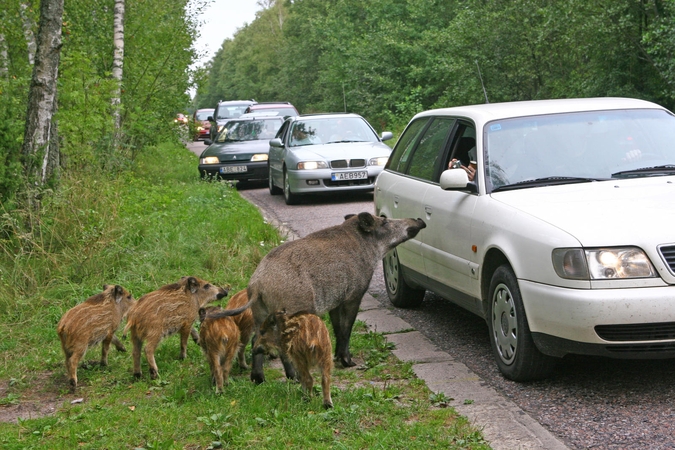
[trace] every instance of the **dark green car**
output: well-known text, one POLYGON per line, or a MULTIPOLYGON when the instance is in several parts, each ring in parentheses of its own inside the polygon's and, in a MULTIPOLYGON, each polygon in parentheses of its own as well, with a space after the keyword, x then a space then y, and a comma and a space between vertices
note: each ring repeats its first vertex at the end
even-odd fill
POLYGON ((232 120, 226 123, 214 142, 207 139, 204 144, 209 145, 200 156, 198 169, 202 177, 209 177, 246 182, 268 181, 268 162, 269 140, 273 138, 283 123, 283 118, 279 116, 259 116, 232 120))

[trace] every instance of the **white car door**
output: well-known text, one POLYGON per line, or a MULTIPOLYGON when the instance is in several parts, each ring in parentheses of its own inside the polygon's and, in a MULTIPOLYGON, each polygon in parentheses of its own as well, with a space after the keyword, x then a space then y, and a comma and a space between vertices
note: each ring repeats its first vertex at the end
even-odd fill
POLYGON ((427 189, 423 200, 424 210, 423 218, 427 226, 422 234, 422 252, 425 263, 426 274, 431 279, 472 296, 479 292, 478 279, 478 267, 476 253, 472 239, 471 228, 478 195, 462 191, 445 191, 436 185, 427 189))

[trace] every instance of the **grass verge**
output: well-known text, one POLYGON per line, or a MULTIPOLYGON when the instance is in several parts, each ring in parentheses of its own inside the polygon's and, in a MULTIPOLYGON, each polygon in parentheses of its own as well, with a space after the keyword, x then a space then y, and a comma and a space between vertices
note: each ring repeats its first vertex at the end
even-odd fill
POLYGON ((282 241, 274 228, 264 222, 258 211, 226 183, 204 182, 198 179, 196 157, 178 145, 166 144, 146 151, 129 172, 117 177, 90 176, 64 180, 63 189, 48 200, 40 217, 5 213, 0 224, 0 355, 0 447, 10 449, 98 449, 327 448, 426 448, 489 449, 481 434, 414 376, 410 366, 395 359, 383 335, 370 332, 359 322, 352 339, 352 351, 359 367, 334 370, 332 392, 335 409, 323 411, 320 395, 304 398, 299 384, 287 381, 273 362, 266 367, 267 382, 257 386, 249 381, 249 372, 235 368, 224 393, 216 396, 211 386, 208 366, 198 346, 189 341, 187 360, 176 360, 180 344, 176 335, 162 341, 156 354, 161 379, 151 381, 147 375, 147 366, 143 357, 143 379, 133 382, 131 355, 111 349, 108 368, 99 367, 100 345, 90 349, 84 359, 90 363, 78 371, 80 385, 76 394, 69 393, 56 325, 64 312, 100 290, 104 283, 123 284, 136 297, 190 274, 220 285, 230 284, 233 293, 244 287, 261 258, 282 241))

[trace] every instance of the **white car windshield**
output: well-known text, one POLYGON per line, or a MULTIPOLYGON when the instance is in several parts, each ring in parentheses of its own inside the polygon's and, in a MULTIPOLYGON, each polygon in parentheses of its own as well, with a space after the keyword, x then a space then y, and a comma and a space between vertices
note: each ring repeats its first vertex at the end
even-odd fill
POLYGON ((266 140, 273 139, 282 123, 281 119, 273 119, 271 120, 257 120, 235 121, 227 122, 224 129, 217 137, 216 142, 221 143, 239 141, 266 140))
POLYGON ((292 132, 291 130, 290 146, 297 146, 321 144, 331 144, 349 142, 378 142, 379 138, 370 127, 363 119, 356 117, 339 118, 339 117, 315 119, 294 122, 292 132))
POLYGON ((486 176, 493 189, 527 185, 531 182, 556 179, 563 183, 575 179, 594 180, 675 174, 675 117, 667 111, 646 109, 640 110, 603 111, 557 114, 500 120, 488 123, 485 128, 485 166, 486 176))

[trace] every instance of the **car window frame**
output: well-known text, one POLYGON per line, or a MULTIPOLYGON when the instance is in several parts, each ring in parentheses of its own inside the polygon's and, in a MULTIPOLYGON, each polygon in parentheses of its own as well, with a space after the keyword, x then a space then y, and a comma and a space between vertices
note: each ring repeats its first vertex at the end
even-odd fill
MULTIPOLYGON (((457 119, 450 116, 433 116, 423 133, 421 133, 408 162, 406 173, 410 177, 429 182, 438 182, 441 173, 447 166, 446 156, 448 152, 449 145, 456 130, 457 126, 457 119), (442 140, 439 142, 433 141, 433 146, 429 147, 423 146, 425 138, 434 139, 438 138, 429 134, 440 121, 449 122, 443 136, 439 136, 442 140), (420 173, 411 174, 411 170, 415 167, 423 167, 429 164, 433 165, 431 171, 428 176, 424 176, 420 173), (422 150, 426 150, 429 148, 436 151, 424 156, 421 166, 416 165, 416 158, 419 158, 422 150), (433 162, 428 158, 434 154, 433 162), (445 167, 443 167, 443 161, 445 161, 445 167)), ((443 127, 438 130, 443 130, 443 127)))
POLYGON ((385 169, 401 175, 407 175, 408 167, 411 160, 411 156, 415 151, 420 139, 424 134, 432 121, 433 117, 425 116, 411 121, 406 127, 395 145, 389 158, 385 166, 385 169), (413 126, 421 122, 426 122, 417 130, 412 132, 413 126), (410 141, 405 141, 409 133, 418 133, 412 137, 410 141), (402 166, 400 160, 403 159, 404 153, 408 153, 408 157, 406 161, 405 160, 402 166), (397 168, 391 168, 396 160, 397 168), (401 148, 404 144, 405 148, 401 148))

